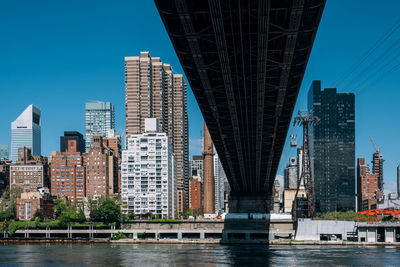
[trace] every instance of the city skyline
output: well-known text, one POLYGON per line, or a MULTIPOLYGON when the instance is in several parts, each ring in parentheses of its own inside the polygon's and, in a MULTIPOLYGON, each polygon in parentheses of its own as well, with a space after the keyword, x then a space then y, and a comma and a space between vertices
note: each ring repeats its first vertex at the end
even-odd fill
MULTIPOLYGON (((26 24, 17 23, 8 29, 2 29, 5 37, 12 36, 13 31, 19 32, 30 41, 31 45, 23 49, 16 43, 24 43, 14 36, 0 45, 3 51, 9 51, 3 54, 0 69, 4 75, 0 77, 0 87, 6 99, 15 99, 14 92, 19 89, 19 101, 7 101, 3 108, 8 111, 0 121, 0 125, 8 125, 24 107, 32 103, 40 107, 43 115, 42 137, 43 143, 42 154, 47 155, 58 147, 59 138, 65 130, 84 132, 84 103, 91 99, 97 99, 114 103, 116 107, 116 117, 117 133, 121 133, 124 128, 123 101, 124 88, 123 63, 125 56, 137 55, 141 51, 150 51, 172 66, 179 74, 183 72, 153 3, 135 3, 135 7, 144 11, 129 20, 126 19, 130 7, 128 3, 121 3, 110 6, 99 5, 91 15, 92 22, 87 18, 91 6, 80 6, 82 10, 76 11, 76 19, 69 25, 61 21, 66 19, 47 11, 58 5, 54 3, 47 7, 39 5, 29 5, 16 17, 12 17, 8 14, 2 14, 0 21, 12 26, 19 16, 24 16, 32 22, 32 26, 25 30, 21 28, 26 24), (23 59, 30 72, 15 71, 18 66, 12 62, 23 59), (78 37, 82 42, 65 42, 70 46, 67 50, 64 43, 71 34, 78 37), (60 26, 60 32, 55 32, 53 27, 45 26, 48 20, 55 21, 55 26, 60 26), (153 32, 141 40, 135 37, 135 33, 153 32), (108 22, 114 19, 112 27, 100 22, 104 16, 108 22), (41 19, 36 21, 31 18, 33 13, 42 14, 41 19), (144 29, 133 28, 133 24, 146 25, 144 29), (115 36, 115 41, 104 41, 107 36, 115 36), (89 29, 90 35, 86 40, 84 35, 89 29), (132 35, 125 37, 127 30, 132 31, 132 35), (91 42, 105 45, 93 47, 91 42), (79 96, 70 101, 69 95, 79 96), (104 95, 108 90, 113 93, 104 95), (53 91, 53 96, 47 96, 53 91), (41 31, 36 32, 35 27, 41 31)), ((362 7, 350 2, 344 10, 340 2, 328 2, 317 36, 295 110, 302 109, 305 105, 305 93, 312 79, 321 79, 325 87, 332 87, 338 78, 365 54, 369 47, 374 45, 397 19, 393 5, 400 5, 393 0, 392 5, 372 6, 374 1, 366 1, 362 7), (353 13, 361 11, 368 15, 353 21, 353 13), (376 14, 382 19, 370 21, 368 17, 376 14), (330 53, 326 53, 328 46, 330 53)), ((368 156, 373 150, 368 138, 370 134, 382 148, 382 153, 385 157, 385 188, 395 192, 396 168, 399 162, 398 148, 390 143, 396 141, 397 126, 390 123, 398 116, 395 101, 400 93, 396 92, 396 78, 393 74, 376 85, 360 93, 356 105, 356 157, 368 156), (379 104, 380 109, 372 112, 369 104, 374 100, 379 104), (378 127, 371 129, 370 124, 379 121, 378 127), (378 94, 384 87, 389 93, 378 94), (382 131, 382 129, 394 129, 390 131, 382 131)), ((200 149, 200 130, 202 123, 202 118, 192 93, 189 89, 188 102, 191 140, 190 155, 198 154, 200 149)), ((286 147, 281 159, 281 166, 277 174, 283 175, 283 167, 292 152, 286 147)), ((0 132, 0 143, 10 144, 10 131, 0 132)), ((337 88, 339 92, 347 91, 346 82, 337 88)), ((76 9, 76 4, 64 7, 71 12, 76 9)), ((10 9, 16 8, 14 4, 8 3, 10 9)))
POLYGON ((21 0, 0 2, 0 89, 2 100, 0 125, 0 190, 1 262, 11 265, 24 263, 50 265, 65 263, 88 265, 202 265, 253 266, 274 264, 307 266, 320 265, 353 265, 392 266, 400 262, 400 144, 398 140, 400 58, 400 1, 386 0, 384 4, 375 1, 313 0, 193 1, 189 0, 113 1, 33 1, 21 0), (42 252, 44 247, 51 249, 52 256, 42 252))

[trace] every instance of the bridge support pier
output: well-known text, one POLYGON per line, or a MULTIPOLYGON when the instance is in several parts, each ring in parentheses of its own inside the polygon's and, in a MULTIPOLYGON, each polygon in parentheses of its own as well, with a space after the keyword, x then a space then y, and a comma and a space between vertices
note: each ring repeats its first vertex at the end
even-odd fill
POLYGON ((266 192, 262 193, 246 194, 238 193, 234 193, 230 196, 229 203, 229 213, 258 213, 262 214, 269 213, 271 209, 271 200, 267 200, 267 193, 266 192))

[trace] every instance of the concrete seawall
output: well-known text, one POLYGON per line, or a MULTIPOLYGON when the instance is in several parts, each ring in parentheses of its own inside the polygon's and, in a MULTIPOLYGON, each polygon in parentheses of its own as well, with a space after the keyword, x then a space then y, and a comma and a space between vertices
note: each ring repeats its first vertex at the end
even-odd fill
POLYGON ((260 244, 272 246, 280 246, 284 245, 291 246, 346 246, 383 246, 400 247, 400 243, 380 242, 356 242, 334 241, 303 241, 281 240, 261 241, 263 240, 252 240, 248 241, 244 240, 233 240, 225 241, 218 239, 207 239, 203 240, 197 239, 184 239, 180 240, 176 239, 159 239, 161 240, 153 239, 138 240, 128 239, 113 240, 107 239, 2 239, 0 242, 4 244, 9 243, 19 243, 23 244, 30 243, 55 243, 53 244, 62 243, 88 243, 111 244, 213 244, 217 245, 242 244, 260 244))

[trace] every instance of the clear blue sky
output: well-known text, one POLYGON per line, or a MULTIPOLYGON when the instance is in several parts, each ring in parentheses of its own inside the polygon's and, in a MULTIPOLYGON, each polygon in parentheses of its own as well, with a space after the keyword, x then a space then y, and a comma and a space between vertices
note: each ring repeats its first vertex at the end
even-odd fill
MULTIPOLYGON (((116 129, 120 134, 124 127, 124 56, 136 56, 141 51, 150 51, 151 55, 161 57, 162 61, 171 64, 176 73, 183 72, 157 11, 152 1, 0 1, 0 90, 1 96, 0 143, 10 143, 10 124, 31 102, 42 110, 42 150, 44 155, 49 155, 51 151, 59 149, 59 136, 66 130, 77 130, 84 133, 84 102, 90 99, 114 102, 116 109, 116 129)), ((334 87, 336 80, 349 71, 388 30, 399 19, 400 1, 387 0, 377 5, 375 0, 364 1, 328 0, 304 79, 296 109, 306 109, 305 95, 312 80, 321 79, 323 87, 334 87)), ((385 159, 385 184, 387 190, 394 191, 396 167, 400 162, 399 125, 400 70, 392 73, 356 95, 356 157, 365 157, 370 162, 373 149, 368 136, 371 135, 380 146, 385 159)), ((189 89, 188 102, 190 129, 190 155, 197 154, 200 149, 200 130, 202 126, 202 117, 191 91, 189 89)), ((354 91, 354 85, 374 75, 379 78, 379 60, 360 77, 355 74, 337 85, 340 92, 354 91)), ((378 57, 400 37, 400 28, 384 44, 361 65, 361 70, 378 57)), ((396 47, 381 58, 390 63, 382 68, 382 73, 400 62, 398 55, 400 48, 396 47)), ((294 151, 286 146, 278 174, 283 174, 282 168, 294 151)))

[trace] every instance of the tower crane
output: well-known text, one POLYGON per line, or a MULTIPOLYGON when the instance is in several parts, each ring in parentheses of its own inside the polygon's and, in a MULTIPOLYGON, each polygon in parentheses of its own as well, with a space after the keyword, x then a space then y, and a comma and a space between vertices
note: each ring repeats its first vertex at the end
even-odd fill
POLYGON ((380 151, 380 146, 376 146, 376 145, 372 137, 370 135, 369 137, 374 148, 377 153, 381 152, 380 151))

